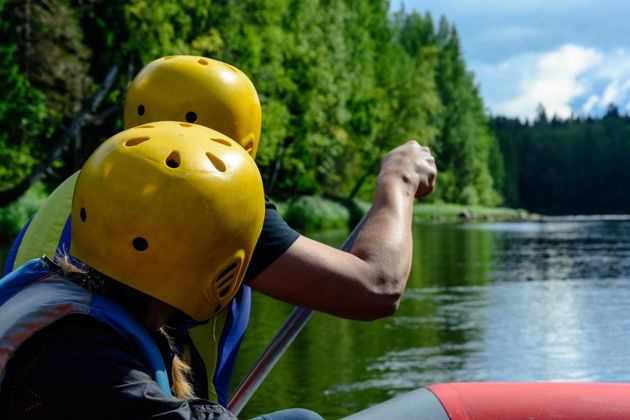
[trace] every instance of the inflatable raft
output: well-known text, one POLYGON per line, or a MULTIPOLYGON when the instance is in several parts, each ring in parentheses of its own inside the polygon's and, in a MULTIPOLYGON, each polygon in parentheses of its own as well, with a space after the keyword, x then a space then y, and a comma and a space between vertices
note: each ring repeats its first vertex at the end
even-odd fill
POLYGON ((413 419, 432 420, 597 420, 630 420, 630 384, 614 383, 449 383, 433 385, 415 390, 347 417, 346 420, 409 420, 413 419))

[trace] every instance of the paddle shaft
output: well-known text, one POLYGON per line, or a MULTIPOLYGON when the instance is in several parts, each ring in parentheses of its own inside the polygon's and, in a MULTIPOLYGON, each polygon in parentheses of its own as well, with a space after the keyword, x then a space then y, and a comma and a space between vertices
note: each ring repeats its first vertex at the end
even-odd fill
MULTIPOLYGON (((266 348, 247 374, 239 384, 229 401, 227 407, 231 412, 238 416, 244 407, 294 339, 306 324, 312 315, 313 311, 309 309, 299 307, 295 307, 266 348)), ((341 251, 350 251, 363 225, 367 219, 369 211, 357 225, 341 247, 341 251)))

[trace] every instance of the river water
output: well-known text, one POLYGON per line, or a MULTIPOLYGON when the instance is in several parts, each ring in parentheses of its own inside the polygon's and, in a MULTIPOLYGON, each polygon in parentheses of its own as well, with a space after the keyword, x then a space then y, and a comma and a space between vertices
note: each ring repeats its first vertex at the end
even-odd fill
MULTIPOLYGON (((533 223, 418 224, 414 228, 414 261, 407 289, 398 312, 392 317, 368 323, 344 320, 322 314, 315 314, 242 413, 242 418, 289 407, 308 407, 331 419, 339 418, 418 387, 436 383, 460 381, 591 381, 630 382, 630 341, 626 336, 630 331, 630 220, 586 219, 554 219, 533 223)), ((234 383, 241 379, 293 308, 255 293, 250 324, 237 364, 234 383)), ((345 238, 346 232, 330 232, 315 238, 339 247, 345 238)), ((8 249, 1 247, 0 253, 3 258, 8 249)))
MULTIPOLYGON (((467 224, 419 224, 414 227, 414 262, 406 292, 396 316, 368 323, 344 320, 321 314, 315 315, 278 364, 243 412, 243 418, 274 410, 295 406, 313 409, 329 419, 339 418, 415 388, 435 383, 462 381, 591 381, 630 382, 630 341, 626 336, 630 331, 630 220, 582 219, 549 219, 543 222, 467 224)), ((235 380, 241 378, 263 349, 292 308, 255 293, 250 326, 237 365, 235 380)), ((343 242, 345 233, 339 232, 317 238, 336 246, 343 242)))

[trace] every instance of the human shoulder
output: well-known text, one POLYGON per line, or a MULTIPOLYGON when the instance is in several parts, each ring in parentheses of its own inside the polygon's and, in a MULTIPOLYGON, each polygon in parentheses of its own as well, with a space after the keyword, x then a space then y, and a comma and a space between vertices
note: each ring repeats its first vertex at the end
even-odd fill
POLYGON ((256 246, 245 278, 246 283, 255 277, 264 270, 286 252, 301 235, 288 225, 279 212, 276 205, 267 197, 265 197, 265 217, 262 230, 256 246))

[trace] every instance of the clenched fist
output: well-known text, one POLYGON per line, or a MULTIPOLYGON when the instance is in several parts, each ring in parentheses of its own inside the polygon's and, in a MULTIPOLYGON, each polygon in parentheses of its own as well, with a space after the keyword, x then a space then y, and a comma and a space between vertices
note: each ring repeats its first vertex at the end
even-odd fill
POLYGON ((432 192, 435 186, 437 171, 435 160, 428 147, 421 146, 417 141, 411 140, 389 152, 382 161, 379 176, 393 176, 401 180, 408 186, 415 197, 418 198, 426 196, 432 192))

